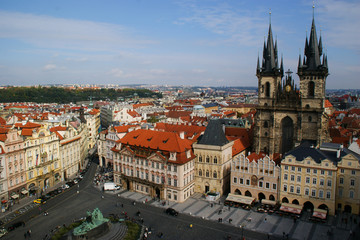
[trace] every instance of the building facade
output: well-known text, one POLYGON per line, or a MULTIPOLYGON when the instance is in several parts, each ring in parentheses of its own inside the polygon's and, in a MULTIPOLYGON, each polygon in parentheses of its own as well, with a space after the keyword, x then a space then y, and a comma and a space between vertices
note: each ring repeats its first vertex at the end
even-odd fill
POLYGON ((114 182, 122 185, 129 190, 139 192, 163 200, 171 200, 177 202, 182 202, 189 198, 194 192, 194 162, 195 156, 191 147, 192 141, 180 137, 178 134, 170 132, 162 132, 140 129, 132 131, 127 134, 117 142, 116 146, 112 148, 114 163, 114 182))
POLYGON ((267 155, 263 154, 252 153, 249 155, 241 154, 232 160, 231 171, 231 193, 253 197, 258 201, 265 199, 275 201, 279 200, 280 167, 279 162, 276 162, 267 155))
POLYGON ((230 181, 230 172, 232 156, 232 147, 234 142, 227 139, 225 135, 225 126, 221 124, 219 120, 211 120, 208 125, 204 133, 193 146, 194 152, 196 156, 195 165, 195 170, 196 174, 195 181, 195 191, 201 193, 205 194, 209 192, 218 193, 221 195, 229 193, 230 181))

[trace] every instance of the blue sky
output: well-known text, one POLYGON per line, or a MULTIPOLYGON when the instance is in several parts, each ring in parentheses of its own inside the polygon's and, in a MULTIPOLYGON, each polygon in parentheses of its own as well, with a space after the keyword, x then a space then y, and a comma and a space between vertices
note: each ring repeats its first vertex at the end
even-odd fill
MULTIPOLYGON (((312 1, 260 0, 255 1, 235 0, 206 0, 201 1, 191 0, 103 0, 52 1, 0 0, 0 85, 30 85, 63 83, 96 84, 141 84, 223 86, 258 86, 255 74, 258 53, 262 53, 263 42, 268 30, 270 8, 273 34, 278 39, 278 52, 284 59, 284 69, 292 69, 294 78, 298 80, 296 73, 299 53, 303 54, 306 34, 309 34, 312 18, 312 1)), ((322 35, 324 50, 327 54, 330 74, 327 80, 327 88, 360 88, 358 77, 360 73, 360 31, 358 25, 360 21, 360 1, 352 0, 315 0, 315 20, 318 36, 322 35)))

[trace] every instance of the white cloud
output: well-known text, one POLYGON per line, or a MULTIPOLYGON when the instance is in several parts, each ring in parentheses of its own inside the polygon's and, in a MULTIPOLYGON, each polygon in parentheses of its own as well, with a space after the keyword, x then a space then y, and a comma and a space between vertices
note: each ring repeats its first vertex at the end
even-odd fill
POLYGON ((139 47, 148 44, 155 43, 151 41, 138 36, 134 37, 131 31, 117 24, 113 24, 89 21, 58 18, 41 15, 37 15, 14 12, 0 11, 0 38, 12 38, 19 39, 25 42, 30 43, 42 48, 48 48, 71 49, 93 51, 113 51, 120 48, 139 47))
POLYGON ((54 64, 48 64, 44 66, 43 69, 45 71, 49 71, 57 69, 57 66, 54 64))
POLYGON ((319 6, 319 11, 321 23, 325 29, 325 43, 334 46, 341 47, 358 51, 358 54, 360 51, 360 31, 358 30, 360 21, 360 1, 351 1, 351 2, 335 0, 321 0, 319 6))
POLYGON ((226 4, 220 4, 210 7, 200 6, 193 4, 182 4, 182 7, 187 7, 192 16, 181 18, 173 23, 180 25, 189 24, 196 24, 203 27, 209 31, 224 37, 227 38, 227 41, 236 42, 249 46, 254 46, 257 42, 259 34, 263 33, 267 23, 264 23, 263 18, 259 18, 256 11, 252 11, 236 10, 232 7, 226 4))

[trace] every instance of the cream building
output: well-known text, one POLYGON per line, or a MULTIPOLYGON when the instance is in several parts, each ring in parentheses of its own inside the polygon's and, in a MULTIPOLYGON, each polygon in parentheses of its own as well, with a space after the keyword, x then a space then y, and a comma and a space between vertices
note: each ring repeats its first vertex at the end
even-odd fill
POLYGON ((231 171, 231 193, 253 197, 258 201, 265 199, 275 201, 279 201, 279 193, 278 195, 280 176, 280 165, 267 155, 261 153, 261 154, 253 153, 247 156, 245 154, 241 154, 232 160, 231 171))
POLYGON ((61 180, 64 181, 69 180, 67 179, 72 178, 80 172, 81 166, 81 136, 79 136, 74 128, 70 127, 61 126, 57 126, 50 129, 50 131, 54 132, 59 138, 59 155, 61 168, 60 177, 61 180))
POLYGON ((60 172, 61 166, 59 158, 59 139, 56 133, 52 132, 48 130, 47 126, 43 125, 38 128, 31 129, 31 133, 26 133, 24 129, 22 131, 23 136, 25 137, 25 158, 27 174, 27 188, 30 194, 31 195, 36 194, 40 194, 50 187, 52 187, 61 181, 60 172))
POLYGON ((336 207, 337 210, 355 214, 360 214, 360 159, 360 155, 347 149, 340 147, 339 152, 342 157, 340 162, 338 162, 337 179, 336 207))
POLYGON ((337 178, 337 163, 339 159, 330 151, 323 144, 323 148, 315 148, 309 145, 300 145, 300 146, 287 153, 281 163, 281 179, 280 198, 282 203, 290 203, 302 206, 307 209, 312 209, 316 208, 328 210, 329 215, 335 215, 336 186, 337 178))
POLYGON ((205 194, 209 192, 224 194, 229 192, 230 182, 230 172, 232 156, 232 147, 234 142, 228 140, 225 135, 225 128, 218 120, 211 120, 209 123, 203 135, 199 138, 198 142, 193 144, 194 154, 196 155, 195 166, 196 177, 195 178, 195 192, 197 192, 205 194))

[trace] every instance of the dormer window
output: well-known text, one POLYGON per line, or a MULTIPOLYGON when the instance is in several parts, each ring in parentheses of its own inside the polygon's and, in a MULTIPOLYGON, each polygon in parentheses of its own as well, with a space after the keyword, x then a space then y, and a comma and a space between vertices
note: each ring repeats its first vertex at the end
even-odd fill
POLYGON ((186 153, 187 158, 190 158, 191 157, 191 153, 190 150, 187 150, 186 153))
POLYGON ((171 151, 169 160, 176 160, 176 152, 172 152, 171 151))

